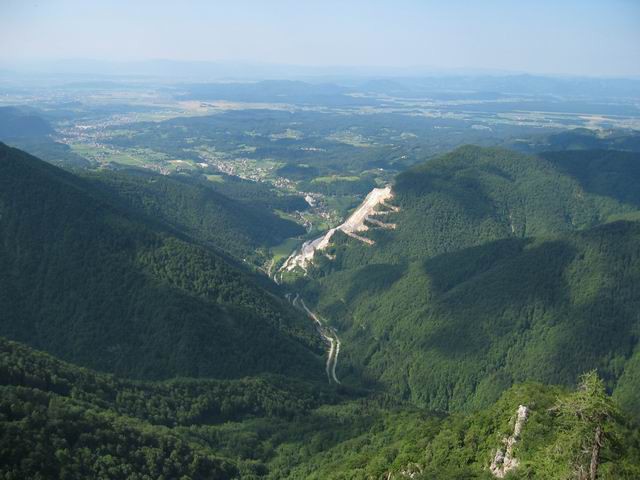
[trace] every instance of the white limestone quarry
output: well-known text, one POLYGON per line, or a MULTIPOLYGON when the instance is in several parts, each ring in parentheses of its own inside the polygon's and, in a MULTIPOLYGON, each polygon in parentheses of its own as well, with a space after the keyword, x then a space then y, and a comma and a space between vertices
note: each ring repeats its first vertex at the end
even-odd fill
MULTIPOLYGON (((298 267, 306 270, 307 265, 311 262, 316 252, 326 249, 336 231, 340 231, 358 240, 369 244, 373 244, 372 240, 357 234, 357 232, 362 232, 370 229, 366 223, 370 216, 377 214, 376 208, 387 200, 393 197, 391 186, 381 188, 376 188, 371 191, 357 209, 339 226, 328 231, 321 237, 305 242, 299 250, 294 252, 286 261, 283 265, 280 270, 284 270, 291 271, 298 267)), ((376 220, 375 224, 384 228, 395 228, 395 224, 385 224, 376 220)), ((388 206, 394 211, 397 211, 397 207, 388 206)))

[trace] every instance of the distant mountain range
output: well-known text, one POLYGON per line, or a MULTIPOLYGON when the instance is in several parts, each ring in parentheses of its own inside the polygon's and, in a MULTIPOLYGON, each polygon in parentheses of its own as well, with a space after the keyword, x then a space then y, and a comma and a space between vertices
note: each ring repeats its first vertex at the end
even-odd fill
POLYGON ((178 82, 249 81, 294 79, 312 84, 331 84, 360 89, 364 87, 371 91, 403 95, 441 92, 472 92, 538 95, 563 95, 575 97, 623 98, 638 97, 640 93, 640 78, 620 78, 541 75, 497 70, 459 69, 445 70, 421 67, 409 68, 385 67, 325 67, 240 63, 234 62, 155 60, 133 62, 114 62, 85 59, 68 59, 48 62, 20 62, 6 63, 1 67, 6 85, 17 87, 23 79, 34 84, 44 81, 65 82, 96 82, 132 80, 136 81, 153 79, 178 82))

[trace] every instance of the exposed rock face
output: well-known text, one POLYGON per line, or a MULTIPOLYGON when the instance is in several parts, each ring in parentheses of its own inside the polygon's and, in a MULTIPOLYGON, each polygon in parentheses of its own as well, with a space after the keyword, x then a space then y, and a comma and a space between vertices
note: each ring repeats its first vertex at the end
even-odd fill
MULTIPOLYGON (((511 471, 518 467, 519 462, 513 455, 513 449, 515 445, 519 440, 524 426, 528 418, 530 412, 528 406, 520 405, 517 410, 513 433, 511 436, 502 439, 503 447, 497 449, 493 459, 489 468, 492 474, 497 478, 502 479, 511 471)), ((390 471, 386 472, 383 478, 387 480, 414 479, 419 478, 422 473, 422 469, 419 464, 410 463, 396 474, 390 471)))
POLYGON ((421 466, 415 463, 410 463, 402 470, 399 473, 401 479, 416 479, 422 474, 422 470, 421 466))
POLYGON ((316 201, 311 195, 307 194, 305 197, 305 201, 312 207, 314 207, 316 203, 316 201))
POLYGON ((415 463, 410 463, 396 473, 389 471, 385 472, 382 477, 379 478, 382 480, 410 480, 419 478, 422 474, 423 470, 419 464, 415 463))
POLYGON ((513 433, 512 435, 503 439, 504 449, 499 447, 490 466, 490 470, 493 475, 498 478, 504 478, 507 474, 518 466, 519 462, 513 455, 513 447, 518 441, 529 414, 529 408, 521 404, 518 408, 513 433))
POLYGON ((300 250, 295 252, 289 257, 280 269, 290 271, 298 267, 306 270, 307 265, 312 261, 316 251, 323 251, 330 243, 330 241, 335 232, 339 230, 351 237, 368 244, 374 244, 373 240, 357 234, 357 232, 362 232, 369 229, 367 222, 368 221, 384 228, 395 228, 395 224, 385 224, 379 221, 372 221, 370 217, 379 213, 375 210, 380 205, 384 205, 393 211, 398 211, 397 207, 385 204, 385 201, 393 197, 391 187, 388 186, 383 188, 376 188, 372 190, 361 204, 349 218, 339 226, 328 231, 321 237, 305 242, 302 246, 300 250))

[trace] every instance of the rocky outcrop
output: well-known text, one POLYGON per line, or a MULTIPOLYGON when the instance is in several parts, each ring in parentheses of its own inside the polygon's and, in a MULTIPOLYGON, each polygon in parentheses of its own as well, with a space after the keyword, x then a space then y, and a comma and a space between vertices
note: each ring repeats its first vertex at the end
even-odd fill
POLYGON ((517 411, 513 434, 503 439, 503 448, 498 448, 490 466, 491 473, 497 478, 504 478, 506 474, 518 467, 519 462, 513 455, 513 449, 516 443, 519 441, 522 430, 527 420, 529 413, 528 406, 520 405, 517 411))

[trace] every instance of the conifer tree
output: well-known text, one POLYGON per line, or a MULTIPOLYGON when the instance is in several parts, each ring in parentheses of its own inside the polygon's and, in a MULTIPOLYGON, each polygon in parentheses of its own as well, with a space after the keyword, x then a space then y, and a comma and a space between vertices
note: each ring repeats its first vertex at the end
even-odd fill
POLYGON ((553 409, 557 412, 562 430, 559 436, 554 449, 567 463, 569 470, 569 478, 581 480, 596 480, 602 449, 609 436, 607 428, 608 422, 616 416, 616 408, 606 392, 603 382, 595 370, 582 375, 579 387, 576 392, 559 399, 553 409))

